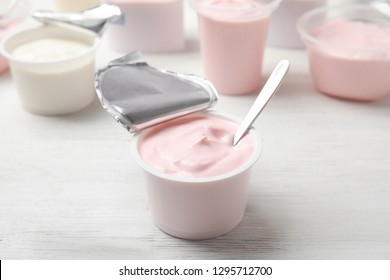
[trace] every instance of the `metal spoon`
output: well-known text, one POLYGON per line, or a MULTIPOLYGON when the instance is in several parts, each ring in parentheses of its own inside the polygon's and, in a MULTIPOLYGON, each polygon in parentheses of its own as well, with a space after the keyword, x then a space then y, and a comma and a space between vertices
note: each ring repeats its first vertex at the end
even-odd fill
POLYGON ((274 69, 269 78, 260 92, 257 98, 243 121, 235 134, 233 138, 233 146, 236 146, 241 139, 254 122, 270 99, 272 97, 279 87, 288 70, 290 65, 288 60, 281 60, 274 69))

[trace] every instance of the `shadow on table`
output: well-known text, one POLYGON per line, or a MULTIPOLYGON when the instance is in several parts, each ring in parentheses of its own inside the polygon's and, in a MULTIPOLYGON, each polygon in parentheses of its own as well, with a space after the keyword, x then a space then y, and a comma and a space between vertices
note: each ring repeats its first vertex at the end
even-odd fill
POLYGON ((244 217, 241 223, 235 229, 228 233, 217 238, 200 241, 181 240, 183 246, 188 246, 192 250, 200 252, 204 259, 269 259, 281 254, 283 246, 283 237, 278 234, 278 230, 273 226, 269 219, 269 217, 265 212, 267 207, 261 207, 258 196, 254 201, 250 200, 244 217))
POLYGON ((200 52, 200 50, 199 41, 195 38, 187 38, 185 42, 185 47, 184 51, 185 53, 200 52))
POLYGON ((70 114, 55 116, 48 116, 54 119, 60 119, 69 121, 74 122, 82 122, 86 123, 91 122, 95 122, 99 120, 100 119, 105 118, 110 115, 104 110, 99 101, 96 97, 93 102, 85 108, 77 112, 70 114))
POLYGON ((390 91, 387 96, 379 100, 373 101, 364 101, 352 100, 340 98, 335 97, 324 94, 317 90, 311 77, 311 76, 304 73, 297 73, 289 72, 277 92, 273 98, 286 100, 294 102, 299 102, 304 99, 307 100, 308 98, 311 102, 316 103, 320 106, 324 103, 335 103, 340 106, 344 105, 347 106, 358 106, 368 108, 388 108, 390 105, 390 91))

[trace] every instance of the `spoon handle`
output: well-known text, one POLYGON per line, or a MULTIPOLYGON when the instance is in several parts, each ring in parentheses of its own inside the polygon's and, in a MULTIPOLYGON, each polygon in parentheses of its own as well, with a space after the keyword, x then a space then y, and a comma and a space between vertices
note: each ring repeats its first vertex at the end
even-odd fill
POLYGON ((271 74, 249 111, 244 120, 235 134, 233 138, 233 147, 237 144, 256 119, 272 96, 276 92, 280 85, 288 70, 290 65, 288 60, 281 60, 277 65, 271 74))

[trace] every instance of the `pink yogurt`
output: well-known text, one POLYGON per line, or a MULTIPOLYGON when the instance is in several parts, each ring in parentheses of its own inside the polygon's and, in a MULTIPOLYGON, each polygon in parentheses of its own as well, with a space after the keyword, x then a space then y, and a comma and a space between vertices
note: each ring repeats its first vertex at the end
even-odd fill
POLYGON ((253 154, 254 146, 254 139, 245 136, 237 146, 232 146, 233 136, 238 128, 238 124, 219 118, 213 117, 198 116, 194 117, 176 120, 160 126, 147 135, 143 140, 140 147, 140 152, 145 162, 164 173, 186 178, 204 178, 216 176, 228 173, 232 171, 248 161, 253 154))
POLYGON ((251 166, 257 161, 261 152, 261 142, 257 133, 253 129, 233 148, 233 136, 238 127, 237 123, 231 119, 219 114, 204 112, 186 116, 144 131, 132 141, 132 149, 134 158, 144 170, 146 175, 146 184, 148 189, 150 210, 154 223, 163 231, 174 236, 187 239, 203 239, 212 238, 227 233, 238 225, 242 219, 246 208, 251 166))
MULTIPOLYGON (((356 21, 340 18, 328 21, 319 26, 313 26, 306 31, 304 23, 310 20, 309 15, 302 19, 300 24, 301 32, 308 48, 310 67, 312 77, 315 85, 320 92, 332 96, 351 100, 368 101, 376 100, 382 98, 390 93, 390 81, 389 76, 390 70, 390 21, 387 17, 384 22, 388 22, 389 26, 365 21, 356 21)), ((367 10, 366 15, 371 15, 367 10)), ((311 16, 315 16, 314 12, 311 16)))
POLYGON ((201 51, 205 77, 211 81, 215 86, 219 93, 227 95, 239 95, 253 93, 259 90, 262 84, 262 67, 269 20, 272 10, 276 8, 279 0, 269 1, 243 0, 198 0, 195 5, 198 14, 201 51))

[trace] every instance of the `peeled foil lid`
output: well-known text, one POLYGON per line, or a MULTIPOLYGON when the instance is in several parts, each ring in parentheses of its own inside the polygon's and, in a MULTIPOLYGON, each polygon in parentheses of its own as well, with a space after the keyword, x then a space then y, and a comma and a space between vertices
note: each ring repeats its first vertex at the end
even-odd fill
POLYGON ((103 4, 94 8, 72 13, 64 13, 52 11, 35 11, 32 13, 32 17, 44 23, 57 24, 64 27, 68 27, 72 26, 90 30, 91 31, 101 36, 104 32, 107 22, 119 21, 123 16, 123 15, 119 7, 114 5, 108 4, 103 4))
POLYGON ((150 66, 145 62, 135 62, 140 56, 140 52, 135 52, 110 62, 108 66, 98 70, 95 76, 95 86, 96 92, 103 107, 120 123, 131 132, 137 132, 145 128, 149 127, 198 111, 207 109, 215 105, 218 99, 218 94, 211 82, 194 75, 187 75, 159 69, 150 66))

